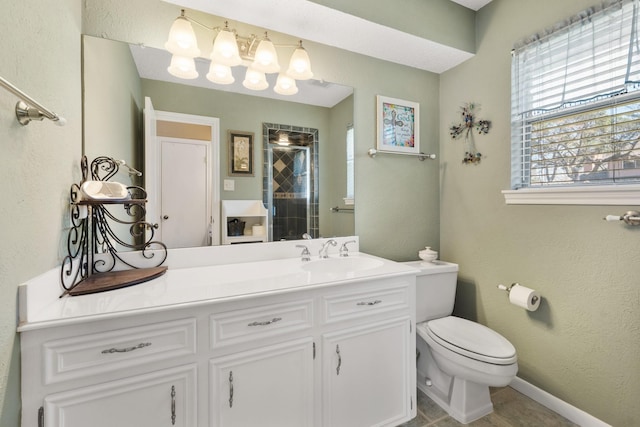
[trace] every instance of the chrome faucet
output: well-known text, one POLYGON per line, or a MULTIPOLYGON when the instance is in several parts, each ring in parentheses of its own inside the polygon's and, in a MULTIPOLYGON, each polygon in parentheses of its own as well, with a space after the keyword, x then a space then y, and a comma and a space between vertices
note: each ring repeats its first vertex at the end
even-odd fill
POLYGON ((346 244, 355 243, 357 242, 355 240, 351 240, 349 241, 344 242, 340 248, 339 253, 340 253, 340 257, 347 257, 349 252, 346 244))
POLYGON ((302 236, 302 239, 308 240, 312 240, 312 236, 308 233, 305 232, 302 236))
POLYGON ((323 244, 319 252, 319 258, 323 259, 324 258, 328 258, 328 249, 329 245, 333 246, 337 246, 337 241, 333 239, 329 239, 324 243, 323 244))
POLYGON ((301 248, 303 249, 301 255, 301 261, 310 261, 310 253, 308 247, 304 245, 296 245, 297 248, 301 248))

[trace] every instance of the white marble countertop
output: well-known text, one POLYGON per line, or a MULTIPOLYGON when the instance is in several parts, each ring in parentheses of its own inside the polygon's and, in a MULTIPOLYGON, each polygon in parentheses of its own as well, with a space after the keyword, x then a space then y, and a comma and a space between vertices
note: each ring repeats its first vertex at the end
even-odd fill
MULTIPOLYGON (((59 268, 50 271, 24 284, 19 287, 19 308, 20 322, 18 328, 19 332, 90 320, 95 320, 130 314, 159 311, 177 307, 234 300, 247 297, 268 295, 343 284, 377 278, 416 274, 417 270, 406 265, 352 250, 348 258, 339 258, 337 253, 330 253, 330 259, 320 259, 313 255, 312 261, 302 262, 299 256, 292 258, 266 259, 259 253, 252 255, 245 247, 245 262, 225 263, 219 258, 217 265, 202 265, 207 263, 202 257, 206 257, 213 248, 189 249, 188 254, 170 251, 168 261, 174 259, 167 272, 158 278, 133 286, 116 290, 87 295, 59 298, 62 291, 59 281, 59 268)), ((214 250, 219 252, 226 250, 222 248, 214 250)), ((284 247, 288 251, 288 247, 280 245, 279 249, 284 247)))

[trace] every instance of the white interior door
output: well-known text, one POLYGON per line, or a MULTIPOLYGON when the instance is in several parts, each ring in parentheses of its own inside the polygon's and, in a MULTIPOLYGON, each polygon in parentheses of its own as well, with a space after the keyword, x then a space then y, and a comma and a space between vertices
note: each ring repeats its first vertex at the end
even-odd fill
POLYGON ((148 96, 145 100, 144 118, 145 126, 145 187, 148 197, 146 221, 159 227, 155 229, 154 240, 163 241, 169 248, 220 244, 220 199, 219 118, 192 115, 154 110, 151 100, 148 96), (185 140, 184 135, 173 138, 158 135, 158 122, 173 122, 179 124, 203 126, 210 129, 210 139, 188 140, 188 143, 202 143, 206 148, 207 158, 204 172, 206 176, 206 191, 202 193, 201 182, 202 164, 194 159, 200 149, 193 147, 181 147, 163 148, 164 143, 178 143, 185 140), (202 233, 202 202, 206 203, 207 214, 206 218, 207 222, 206 231, 202 233), (175 154, 181 156, 170 163, 174 166, 163 168, 163 159, 167 161, 175 154), (198 182, 188 183, 184 179, 185 175, 192 176, 198 182), (184 218, 189 210, 197 211, 192 217, 184 218), (196 231, 191 230, 192 223, 197 228, 198 237, 195 236, 196 231), (163 183, 171 187, 165 192, 163 183), (181 185, 179 192, 175 189, 181 185), (163 150, 168 152, 163 156, 163 150), (180 154, 172 153, 177 150, 180 154))
POLYGON ((209 231, 211 224, 209 164, 210 162, 208 150, 209 144, 204 141, 158 137, 161 149, 161 196, 161 211, 160 228, 162 232, 162 240, 168 248, 175 248, 196 247, 210 245, 210 238, 209 231))
MULTIPOLYGON (((144 187, 147 193, 146 215, 145 220, 151 224, 159 224, 160 218, 158 184, 157 180, 158 172, 159 156, 156 138, 157 133, 156 128, 156 113, 149 97, 145 97, 144 118, 144 154, 145 158, 144 163, 144 187)), ((155 233, 154 240, 162 240, 155 233)), ((151 230, 147 230, 147 240, 150 236, 151 230)))

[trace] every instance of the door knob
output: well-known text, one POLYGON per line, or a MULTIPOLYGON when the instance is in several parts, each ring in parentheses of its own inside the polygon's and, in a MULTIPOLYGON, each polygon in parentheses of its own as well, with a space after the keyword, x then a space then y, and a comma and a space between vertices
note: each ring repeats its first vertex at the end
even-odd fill
POLYGON ((168 215, 164 215, 163 218, 165 220, 169 219, 169 216, 168 215))

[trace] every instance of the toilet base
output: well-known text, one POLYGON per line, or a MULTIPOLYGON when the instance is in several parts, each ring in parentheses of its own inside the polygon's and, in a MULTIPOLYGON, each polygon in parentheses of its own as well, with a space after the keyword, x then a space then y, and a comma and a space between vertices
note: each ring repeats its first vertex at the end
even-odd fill
POLYGON ((426 385, 426 379, 420 372, 418 375, 418 388, 443 409, 453 418, 463 424, 468 424, 493 412, 493 405, 490 398, 489 386, 466 381, 458 378, 452 378, 449 394, 446 396, 432 385, 431 387, 426 385))
POLYGON ((420 354, 417 363, 417 387, 451 416, 460 423, 467 424, 491 413, 493 409, 488 385, 462 379, 458 377, 453 377, 439 368, 431 349, 419 336, 416 345, 420 354))

